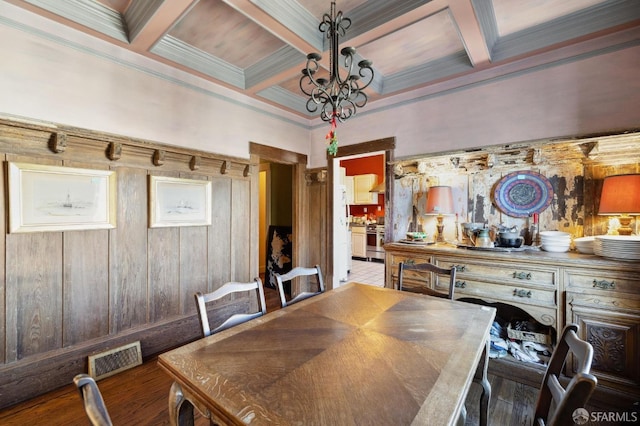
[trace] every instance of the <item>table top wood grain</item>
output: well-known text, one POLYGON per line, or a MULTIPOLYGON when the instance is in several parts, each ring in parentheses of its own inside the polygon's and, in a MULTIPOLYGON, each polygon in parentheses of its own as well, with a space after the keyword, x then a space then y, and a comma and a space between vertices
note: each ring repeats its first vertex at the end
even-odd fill
POLYGON ((214 413, 220 422, 233 424, 350 425, 354 424, 433 425, 454 424, 457 420, 495 316, 493 308, 360 284, 352 283, 160 355, 158 363, 181 387, 214 413))

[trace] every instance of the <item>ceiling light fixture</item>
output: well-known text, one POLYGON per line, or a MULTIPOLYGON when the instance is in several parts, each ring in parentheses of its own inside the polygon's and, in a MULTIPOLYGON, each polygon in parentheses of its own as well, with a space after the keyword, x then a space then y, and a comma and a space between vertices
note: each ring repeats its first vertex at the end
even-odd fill
POLYGON ((339 38, 344 36, 352 21, 344 16, 340 10, 336 15, 335 6, 335 0, 331 4, 330 14, 325 13, 318 29, 325 34, 330 43, 330 61, 329 78, 319 77, 315 75, 320 69, 319 61, 323 57, 318 53, 308 53, 306 67, 302 71, 302 76, 300 80, 300 87, 303 93, 309 97, 305 106, 309 112, 314 113, 320 108, 320 116, 322 120, 331 123, 331 129, 326 137, 330 143, 327 151, 334 156, 337 152, 337 142, 336 131, 337 120, 343 122, 356 113, 357 109, 365 106, 369 97, 362 91, 373 81, 374 73, 371 60, 362 60, 357 64, 358 70, 354 74, 354 57, 356 53, 356 49, 352 47, 345 47, 339 52, 344 58, 343 65, 347 72, 340 75, 338 48, 339 50, 339 38))

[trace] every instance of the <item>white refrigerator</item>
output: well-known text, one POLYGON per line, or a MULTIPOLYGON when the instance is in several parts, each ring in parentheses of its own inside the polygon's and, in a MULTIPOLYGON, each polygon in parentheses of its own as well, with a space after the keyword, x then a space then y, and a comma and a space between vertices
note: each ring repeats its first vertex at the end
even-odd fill
POLYGON ((337 184, 336 189, 334 208, 334 216, 336 219, 334 229, 334 273, 339 282, 346 282, 348 278, 348 273, 351 268, 351 242, 349 224, 349 209, 346 186, 337 184))

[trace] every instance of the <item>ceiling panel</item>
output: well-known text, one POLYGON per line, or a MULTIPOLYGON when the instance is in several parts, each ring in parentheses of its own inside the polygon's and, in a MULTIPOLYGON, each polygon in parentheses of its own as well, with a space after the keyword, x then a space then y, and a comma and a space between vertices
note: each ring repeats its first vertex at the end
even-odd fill
POLYGON ((581 0, 577 1, 557 0, 493 0, 493 6, 500 35, 503 36, 527 29, 561 17, 569 15, 597 4, 605 3, 606 0, 581 0))
MULTIPOLYGON (((425 89, 435 91, 463 86, 485 79, 487 69, 494 78, 531 67, 550 66, 557 62, 589 54, 591 46, 594 53, 640 43, 640 8, 636 0, 339 0, 335 4, 353 22, 339 47, 350 45, 356 48, 360 57, 373 61, 376 77, 367 92, 371 100, 388 98, 391 105, 396 97, 400 103, 423 94, 425 89)), ((330 11, 330 2, 316 0, 1 0, 6 1, 136 52, 309 119, 317 117, 304 109, 306 101, 298 86, 306 54, 323 50, 323 66, 328 67, 328 45, 317 28, 322 16, 330 11)))
POLYGON ((281 48, 286 44, 258 25, 223 2, 218 0, 199 1, 171 30, 169 34, 179 40, 243 69, 252 65, 281 48))
POLYGON ((413 68, 437 59, 441 59, 454 53, 464 51, 464 47, 457 29, 448 10, 440 12, 388 34, 362 46, 358 50, 363 57, 373 60, 377 70, 381 71, 383 75, 391 75, 409 68, 413 68))

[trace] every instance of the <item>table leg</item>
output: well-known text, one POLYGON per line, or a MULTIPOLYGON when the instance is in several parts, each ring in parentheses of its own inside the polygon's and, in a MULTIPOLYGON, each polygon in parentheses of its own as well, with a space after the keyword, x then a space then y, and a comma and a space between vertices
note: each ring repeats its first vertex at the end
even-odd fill
POLYGON ((488 338, 475 374, 474 381, 480 384, 483 389, 480 401, 480 420, 479 424, 482 426, 488 425, 489 404, 491 395, 491 386, 487 376, 488 365, 489 359, 490 341, 488 338))
POLYGON ((189 400, 185 398, 184 394, 181 387, 178 383, 174 382, 171 388, 169 398, 169 420, 171 426, 194 426, 194 413, 193 406, 189 400))

